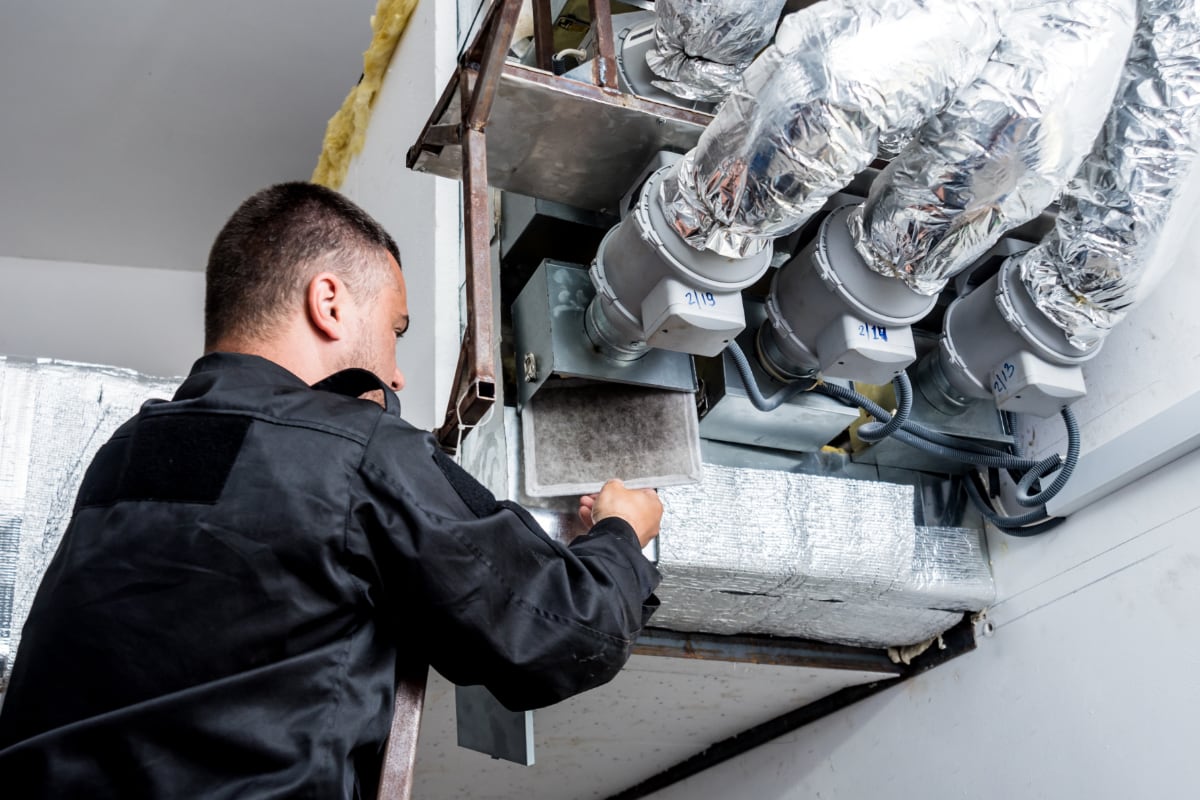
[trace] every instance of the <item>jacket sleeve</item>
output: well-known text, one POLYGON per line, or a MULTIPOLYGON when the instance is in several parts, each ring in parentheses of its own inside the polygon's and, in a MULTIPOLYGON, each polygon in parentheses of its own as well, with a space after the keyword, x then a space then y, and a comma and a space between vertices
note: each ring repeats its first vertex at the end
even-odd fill
POLYGON ((659 601, 651 595, 660 578, 655 567, 644 557, 631 525, 617 518, 603 520, 567 547, 549 537, 523 507, 500 501, 437 448, 429 435, 390 426, 374 436, 361 469, 366 494, 353 510, 366 534, 382 585, 383 607, 391 614, 402 652, 407 636, 441 674, 459 685, 483 684, 508 708, 518 710, 548 705, 611 680, 628 659, 633 642, 659 601))

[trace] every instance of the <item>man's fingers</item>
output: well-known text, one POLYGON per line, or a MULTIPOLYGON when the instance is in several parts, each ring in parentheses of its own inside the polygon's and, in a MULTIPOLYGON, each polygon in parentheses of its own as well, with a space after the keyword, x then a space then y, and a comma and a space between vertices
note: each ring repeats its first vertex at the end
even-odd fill
MULTIPOLYGON (((619 517, 629 523, 643 546, 658 533, 663 510, 661 503, 654 488, 629 489, 619 480, 614 479, 607 482, 591 503, 585 504, 590 510, 590 519, 593 524, 609 517, 619 517)), ((580 498, 581 520, 584 519, 582 512, 585 506, 584 499, 580 498)))

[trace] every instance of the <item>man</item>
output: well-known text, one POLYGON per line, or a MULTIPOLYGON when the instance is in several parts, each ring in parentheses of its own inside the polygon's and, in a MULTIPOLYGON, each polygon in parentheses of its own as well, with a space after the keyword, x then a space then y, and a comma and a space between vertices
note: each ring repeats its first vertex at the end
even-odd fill
POLYGON ((171 402, 150 402, 99 451, 80 488, 72 521, 33 603, 0 719, 0 776, 20 797, 374 797, 398 675, 429 663, 458 684, 484 683, 510 708, 536 708, 606 682, 620 669, 653 606, 657 572, 640 551, 657 533, 662 508, 653 491, 628 491, 615 481, 580 502, 580 515, 591 531, 567 548, 550 539, 521 507, 500 502, 439 451, 431 437, 401 421, 394 393, 403 387, 393 348, 410 323, 397 246, 375 221, 336 192, 296 182, 266 189, 245 202, 222 229, 211 250, 207 273, 206 352, 171 402))

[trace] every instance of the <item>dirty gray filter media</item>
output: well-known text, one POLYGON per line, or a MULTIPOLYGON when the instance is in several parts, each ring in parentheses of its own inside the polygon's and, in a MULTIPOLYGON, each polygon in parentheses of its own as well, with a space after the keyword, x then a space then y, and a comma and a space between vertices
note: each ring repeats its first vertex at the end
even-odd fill
POLYGON ((614 476, 629 482, 641 478, 661 478, 676 483, 696 474, 698 463, 698 443, 692 394, 612 384, 596 386, 543 390, 532 399, 534 458, 538 486, 580 487, 563 491, 584 491, 586 486, 598 487, 614 476))

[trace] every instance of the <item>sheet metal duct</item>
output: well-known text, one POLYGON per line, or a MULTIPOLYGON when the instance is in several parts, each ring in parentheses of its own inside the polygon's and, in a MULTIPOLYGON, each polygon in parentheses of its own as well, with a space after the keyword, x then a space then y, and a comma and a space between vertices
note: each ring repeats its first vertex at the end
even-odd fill
POLYGON ((771 240, 796 229, 875 158, 881 136, 893 137, 914 131, 931 115, 947 105, 965 81, 978 74, 1000 37, 1000 16, 1010 5, 1002 0, 884 0, 867 5, 850 0, 827 0, 786 16, 772 45, 747 70, 693 150, 682 159, 676 174, 662 186, 670 225, 693 247, 742 258, 766 248, 771 240))
POLYGON ((1152 287, 1145 274, 1152 263, 1163 260, 1162 233, 1172 209, 1193 169, 1200 141, 1200 13, 1194 0, 1144 0, 1131 54, 1123 71, 1116 101, 1093 148, 1062 197, 1056 227, 1035 248, 1017 258, 1022 280, 1038 308, 1064 332, 1071 343, 1082 349, 1093 349, 1152 287))
POLYGON ((22 628, 43 574, 69 522, 79 484, 93 456, 120 424, 135 414, 146 399, 171 397, 182 378, 152 378, 127 370, 43 359, 35 360, 0 356, 0 453, 4 454, 0 466, 0 693, 7 687, 22 628))
POLYGON ((919 131, 915 139, 872 185, 868 199, 848 220, 858 251, 874 271, 902 280, 925 296, 939 293, 949 278, 989 250, 1005 232, 1031 219, 1047 207, 1089 151, 1114 96, 1133 31, 1136 14, 1135 0, 1067 0, 1043 2, 1024 1, 1003 22, 1003 38, 976 79, 919 131))
POLYGON ((646 53, 646 63, 659 78, 651 82, 655 86, 683 99, 716 102, 724 98, 753 59, 770 42, 786 0, 658 0, 655 4, 654 48, 646 53))

